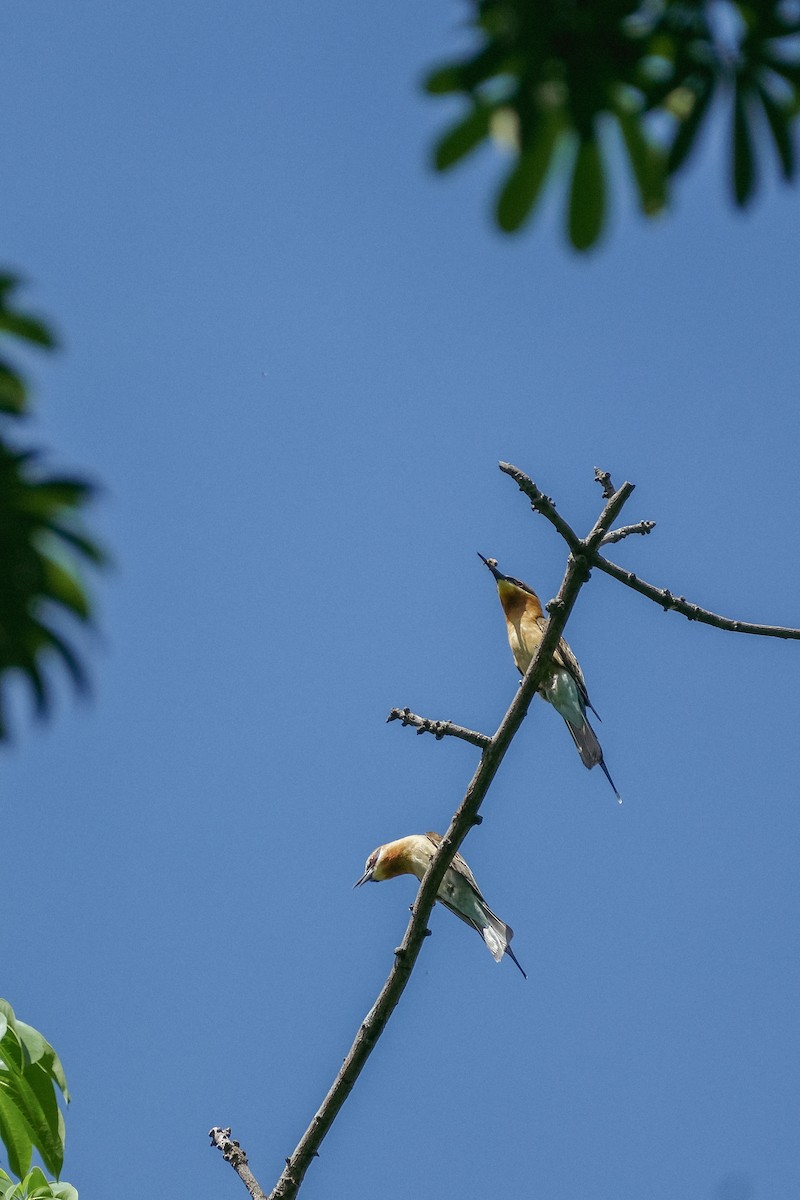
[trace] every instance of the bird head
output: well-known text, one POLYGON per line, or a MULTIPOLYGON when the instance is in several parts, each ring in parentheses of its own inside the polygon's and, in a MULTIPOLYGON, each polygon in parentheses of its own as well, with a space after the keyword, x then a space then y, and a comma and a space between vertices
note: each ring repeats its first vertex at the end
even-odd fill
POLYGON ((539 598, 533 588, 519 579, 504 574, 498 568, 496 559, 486 558, 478 552, 478 556, 492 573, 496 581, 501 600, 505 607, 507 602, 513 604, 525 599, 518 594, 521 592, 534 599, 535 603, 540 606, 539 598))
POLYGON ((370 855, 366 861, 364 874, 357 880, 353 887, 356 888, 369 881, 380 881, 375 879, 375 871, 384 846, 378 846, 370 855))

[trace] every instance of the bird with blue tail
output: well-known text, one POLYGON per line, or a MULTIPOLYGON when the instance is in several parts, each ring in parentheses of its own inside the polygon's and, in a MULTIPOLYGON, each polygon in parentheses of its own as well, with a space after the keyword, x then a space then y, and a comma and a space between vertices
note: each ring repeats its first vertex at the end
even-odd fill
MULTIPOLYGON (((469 866, 457 853, 446 872, 437 892, 437 900, 463 921, 480 934, 493 957, 499 963, 504 955, 508 955, 526 979, 527 976, 509 945, 514 931, 493 913, 484 900, 469 866)), ((442 839, 435 831, 424 834, 409 835, 376 848, 367 859, 364 873, 353 886, 358 887, 367 882, 379 882, 405 874, 413 874, 421 881, 442 839)))
MULTIPOLYGON (((551 672, 537 690, 563 717, 584 764, 588 769, 600 765, 620 804, 622 799, 605 764, 602 748, 586 714, 587 707, 600 719, 590 700, 581 667, 566 641, 561 637, 553 655, 551 672)), ((515 578, 504 574, 498 568, 497 561, 477 553, 494 577, 505 616, 509 643, 518 671, 524 676, 542 641, 548 622, 538 596, 530 586, 515 578)))

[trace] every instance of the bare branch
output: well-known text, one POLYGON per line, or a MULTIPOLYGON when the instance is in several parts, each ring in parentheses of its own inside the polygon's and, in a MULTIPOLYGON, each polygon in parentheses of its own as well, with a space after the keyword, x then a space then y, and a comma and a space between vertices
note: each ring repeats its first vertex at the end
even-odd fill
POLYGON ((558 596, 548 607, 553 613, 542 641, 500 726, 486 747, 464 797, 424 876, 412 908, 412 915, 401 944, 395 951, 395 962, 376 1002, 364 1019, 344 1063, 320 1108, 302 1138, 268 1200, 294 1200, 306 1172, 385 1027, 405 988, 428 931, 427 924, 439 887, 452 860, 471 828, 480 821, 479 809, 512 739, 524 719, 534 695, 550 669, 551 658, 579 592, 587 576, 585 555, 593 554, 634 487, 626 483, 609 501, 594 528, 585 540, 575 538, 577 554, 570 556, 558 596))
POLYGON ((601 544, 605 545, 618 542, 629 536, 636 534, 648 535, 655 526, 657 522, 644 520, 638 523, 618 528, 619 529, 609 531, 604 537, 601 544))
POLYGON ((447 736, 458 738, 474 745, 480 749, 484 749, 491 743, 491 739, 488 735, 459 726, 449 721, 442 721, 421 717, 412 713, 407 707, 403 709, 393 708, 387 718, 387 723, 397 720, 401 721, 404 726, 412 726, 416 728, 418 734, 432 733, 438 741, 447 736))
POLYGON ((231 1128, 214 1127, 209 1132, 211 1143, 221 1151, 224 1159, 229 1162, 240 1177, 253 1200, 267 1200, 266 1195, 261 1188, 249 1168, 246 1152, 241 1148, 239 1143, 231 1138, 231 1128))
POLYGON ((759 624, 732 619, 710 612, 680 596, 676 597, 667 589, 660 589, 638 578, 634 573, 627 571, 597 553, 592 559, 592 565, 663 607, 665 611, 674 610, 692 621, 697 621, 723 630, 747 634, 797 640, 800 639, 800 629, 759 624))
POLYGON ((594 468, 595 481, 601 485, 602 489, 603 498, 607 500, 613 496, 615 489, 609 472, 604 471, 598 467, 594 468))
MULTIPOLYGON (((520 488, 531 500, 532 507, 551 522, 567 543, 573 554, 584 554, 588 568, 597 568, 660 605, 666 610, 674 610, 692 621, 697 621, 726 631, 796 640, 800 639, 800 629, 759 624, 732 619, 710 612, 680 596, 676 597, 667 589, 660 589, 640 579, 633 573, 625 570, 601 555, 598 551, 600 545, 609 543, 634 532, 650 532, 643 527, 655 524, 648 522, 603 534, 599 542, 595 541, 591 549, 579 540, 572 529, 556 512, 552 501, 545 497, 526 474, 510 464, 501 462, 498 467, 516 481, 520 488)), ((595 467, 595 476, 604 488, 604 496, 611 483, 609 474, 595 467)), ((615 496, 627 488, 632 490, 633 485, 625 484, 615 496)))
POLYGON ((509 463, 500 462, 499 467, 502 472, 510 476, 517 483, 519 488, 530 500, 532 509, 544 516, 551 522, 567 543, 573 553, 579 550, 580 540, 572 529, 557 512, 553 500, 542 493, 529 476, 509 463))

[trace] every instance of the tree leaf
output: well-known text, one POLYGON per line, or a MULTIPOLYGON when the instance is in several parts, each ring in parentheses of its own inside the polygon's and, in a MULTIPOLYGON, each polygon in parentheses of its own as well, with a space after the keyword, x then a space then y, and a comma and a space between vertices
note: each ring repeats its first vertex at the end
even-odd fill
POLYGON ((30 626, 41 647, 50 647, 59 655, 72 678, 76 690, 83 692, 88 691, 88 678, 80 660, 66 641, 51 628, 39 619, 31 619, 30 626))
POLYGON ((42 556, 43 576, 41 587, 41 594, 65 608, 83 622, 90 620, 90 605, 85 590, 77 578, 54 559, 48 556, 42 556))
POLYGON ((9 1170, 21 1180, 30 1168, 33 1144, 30 1131, 13 1096, 9 1094, 8 1079, 0 1074, 0 1136, 7 1150, 9 1170))
POLYGON ((79 1200, 78 1191, 70 1183, 59 1182, 51 1185, 51 1189, 54 1200, 79 1200))
POLYGON ((22 1182, 28 1196, 30 1197, 36 1195, 50 1196, 51 1194, 49 1182, 44 1174, 38 1166, 34 1166, 22 1182))
POLYGON ((434 161, 437 170, 445 170, 459 161, 473 150, 488 134, 493 107, 476 100, 475 105, 463 120, 450 129, 440 140, 435 148, 434 161))
POLYGON ((670 176, 682 166, 695 144, 698 133, 714 93, 714 81, 712 75, 704 77, 697 87, 689 89, 695 92, 696 98, 692 107, 688 114, 679 124, 668 153, 667 164, 667 171, 670 176))
POLYGON ((431 72, 426 78, 423 85, 427 93, 435 95, 447 94, 462 90, 460 69, 457 65, 449 64, 431 72))
POLYGON ((55 1176, 59 1174, 63 1163, 65 1132, 63 1116, 57 1102, 52 1080, 49 1072, 38 1063, 32 1065, 26 1070, 24 1078, 30 1090, 29 1096, 32 1107, 25 1115, 32 1127, 34 1134, 34 1143, 46 1166, 55 1176))
POLYGON ((646 215, 652 215, 660 211, 665 207, 667 200, 666 156, 662 150, 647 139, 638 115, 618 109, 616 114, 625 143, 639 193, 641 208, 646 215))
POLYGON ((751 128, 746 105, 747 87, 740 74, 736 79, 734 93, 731 166, 734 198, 737 205, 743 208, 754 196, 757 181, 751 128))
POLYGON ((20 376, 4 362, 0 360, 0 411, 15 415, 23 414, 27 406, 27 396, 25 386, 20 376))
POLYGON ((43 523, 49 531, 59 539, 65 542, 72 548, 77 550, 87 559, 97 565, 103 565, 108 563, 108 555, 102 548, 82 534, 57 521, 48 520, 43 523))
POLYGON ((53 348, 56 344, 55 336, 43 322, 36 318, 0 308, 0 331, 8 333, 47 348, 53 348))
POLYGON ((16 1025, 18 1036, 23 1043, 32 1061, 38 1064, 52 1079, 62 1092, 66 1101, 70 1099, 63 1067, 59 1057, 53 1046, 34 1028, 21 1021, 17 1021, 16 1025))
POLYGON ((513 168, 499 192, 496 209, 497 223, 504 232, 514 232, 522 226, 533 210, 548 175, 554 151, 563 127, 561 117, 553 112, 542 117, 530 132, 513 168))
POLYGON ((596 137, 580 141, 574 165, 570 193, 568 215, 568 228, 570 240, 575 249, 585 251, 592 247, 601 233, 605 216, 605 184, 603 164, 596 137))
POLYGON ((792 112, 776 102, 762 82, 756 84, 757 91, 766 115, 779 158, 783 176, 788 181, 794 177, 796 166, 793 137, 792 112))

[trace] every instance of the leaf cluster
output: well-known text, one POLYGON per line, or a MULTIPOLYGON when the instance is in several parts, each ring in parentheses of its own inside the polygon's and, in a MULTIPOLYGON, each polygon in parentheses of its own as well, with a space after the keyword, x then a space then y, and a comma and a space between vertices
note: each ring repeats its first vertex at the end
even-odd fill
POLYGON ((435 149, 435 167, 445 171, 491 137, 511 145, 515 162, 497 191, 496 222, 506 233, 519 229, 533 211, 544 185, 558 163, 568 172, 567 231, 572 245, 579 250, 591 248, 602 232, 608 203, 603 125, 617 124, 634 178, 642 211, 651 216, 666 207, 670 179, 691 156, 717 96, 728 109, 730 178, 734 202, 741 207, 752 201, 758 181, 757 141, 769 139, 774 143, 781 175, 789 181, 797 174, 793 136, 800 105, 800 8, 794 0, 612 0, 470 0, 477 45, 466 56, 437 68, 425 82, 430 94, 463 94, 469 103, 466 113, 441 137, 435 149))
MULTIPOLYGON (((21 671, 32 689, 37 715, 46 716, 52 704, 46 664, 53 658, 60 659, 78 691, 87 688, 87 677, 80 656, 69 640, 69 627, 77 621, 85 626, 91 621, 91 603, 78 566, 82 561, 98 566, 104 562, 104 552, 82 531, 79 515, 96 490, 85 478, 48 473, 38 451, 16 448, 8 434, 29 412, 29 390, 23 377, 5 354, 0 353, 0 580, 0 680, 13 670, 21 671)), ((11 275, 0 275, 0 347, 4 348, 12 337, 49 349, 56 343, 51 332, 39 319, 20 312, 10 303, 17 280, 11 275)), ((0 740, 8 736, 0 697, 0 740)))
POLYGON ((35 1167, 17 1184, 0 1168, 0 1200, 78 1200, 78 1192, 73 1186, 65 1182, 49 1181, 39 1167, 35 1167))
POLYGON ((77 1193, 68 1185, 51 1184, 37 1167, 31 1170, 32 1151, 37 1150, 46 1168, 57 1177, 63 1162, 65 1134, 63 1116, 57 1100, 58 1091, 68 1103, 69 1095, 61 1062, 54 1049, 37 1030, 17 1019, 10 1004, 0 998, 0 1138, 6 1147, 10 1171, 22 1181, 16 1185, 7 1173, 0 1170, 0 1200, 20 1200, 24 1197, 57 1197, 61 1200, 77 1200, 77 1193))

